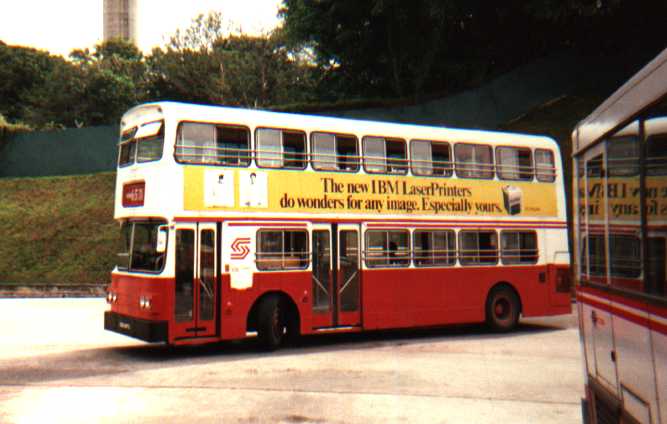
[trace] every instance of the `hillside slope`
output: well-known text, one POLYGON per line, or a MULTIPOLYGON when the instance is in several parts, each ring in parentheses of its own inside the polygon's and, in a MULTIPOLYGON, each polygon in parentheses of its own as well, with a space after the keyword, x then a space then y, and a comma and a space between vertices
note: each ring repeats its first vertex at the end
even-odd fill
POLYGON ((90 175, 65 177, 0 179, 0 232, 2 239, 0 246, 0 283, 45 283, 72 284, 107 283, 115 260, 119 231, 118 226, 113 220, 113 199, 115 172, 90 175))

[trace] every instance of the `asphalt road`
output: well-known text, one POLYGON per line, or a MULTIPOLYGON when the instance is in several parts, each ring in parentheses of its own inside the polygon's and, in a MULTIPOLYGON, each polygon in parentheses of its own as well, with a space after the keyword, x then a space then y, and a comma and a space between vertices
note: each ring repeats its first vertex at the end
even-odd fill
POLYGON ((0 423, 66 423, 117 422, 332 423, 581 423, 580 398, 584 390, 581 357, 575 316, 524 320, 516 333, 496 335, 479 326, 450 327, 436 330, 385 332, 368 334, 315 336, 304 338, 297 345, 272 353, 259 352, 251 340, 192 348, 175 348, 147 344, 102 330, 104 299, 0 299, 0 423))

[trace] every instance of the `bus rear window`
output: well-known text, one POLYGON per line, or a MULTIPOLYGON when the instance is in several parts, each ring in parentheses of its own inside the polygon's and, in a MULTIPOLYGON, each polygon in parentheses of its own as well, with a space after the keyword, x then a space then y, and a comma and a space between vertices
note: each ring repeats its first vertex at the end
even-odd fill
POLYGON ((556 171, 554 159, 554 155, 552 151, 544 149, 535 149, 535 168, 537 180, 541 182, 554 182, 556 175, 556 171))

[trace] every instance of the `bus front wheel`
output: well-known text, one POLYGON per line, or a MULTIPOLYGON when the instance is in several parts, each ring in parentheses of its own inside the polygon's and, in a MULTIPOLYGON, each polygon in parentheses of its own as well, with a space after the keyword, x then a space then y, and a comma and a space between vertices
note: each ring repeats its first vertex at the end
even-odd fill
POLYGON ((271 295, 262 300, 259 306, 258 315, 258 337, 261 347, 270 351, 276 350, 282 343, 285 338, 287 330, 285 316, 285 310, 280 298, 274 295, 271 295))
POLYGON ((517 295, 511 288, 504 286, 500 286, 492 289, 488 296, 486 304, 486 320, 487 324, 492 330, 500 332, 506 332, 515 328, 518 322, 519 316, 519 301, 517 295))

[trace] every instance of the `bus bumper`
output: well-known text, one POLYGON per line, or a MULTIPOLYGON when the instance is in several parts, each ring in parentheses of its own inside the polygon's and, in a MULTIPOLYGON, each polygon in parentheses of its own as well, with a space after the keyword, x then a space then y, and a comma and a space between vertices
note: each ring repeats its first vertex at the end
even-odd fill
POLYGON ((168 324, 166 321, 150 321, 133 318, 118 314, 111 311, 106 311, 104 317, 104 329, 139 339, 148 342, 167 342, 168 324))

